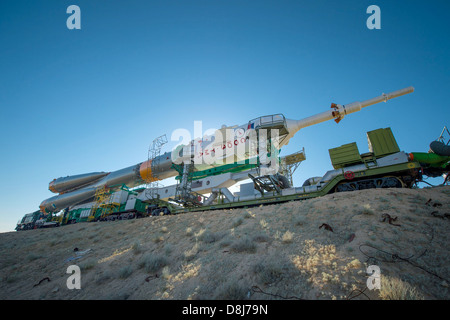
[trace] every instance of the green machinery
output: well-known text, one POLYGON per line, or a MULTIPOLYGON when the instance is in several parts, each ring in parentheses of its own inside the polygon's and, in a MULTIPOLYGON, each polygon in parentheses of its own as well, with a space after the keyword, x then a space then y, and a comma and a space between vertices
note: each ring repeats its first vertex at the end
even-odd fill
POLYGON ((122 185, 116 190, 112 191, 105 188, 101 188, 95 192, 94 201, 74 206, 69 210, 67 210, 60 216, 61 224, 68 224, 80 222, 101 221, 121 219, 127 219, 146 214, 148 204, 135 197, 144 189, 130 190, 126 185, 122 185))
POLYGON ((447 175, 450 170, 450 155, 440 155, 432 152, 426 153, 406 153, 401 151, 390 128, 383 128, 367 132, 369 152, 360 154, 356 143, 349 143, 336 148, 329 149, 330 160, 334 169, 329 171, 314 184, 306 183, 301 187, 294 187, 278 190, 272 190, 244 196, 233 196, 226 190, 220 189, 213 191, 214 201, 209 205, 178 209, 176 213, 182 212, 199 211, 214 209, 242 207, 281 202, 318 197, 335 192, 351 191, 376 188, 392 188, 413 187, 417 182, 422 181, 422 174, 447 175))
MULTIPOLYGON (((288 182, 283 188, 277 187, 272 183, 264 184, 250 175, 256 192, 234 195, 226 188, 213 188, 209 196, 202 195, 197 204, 190 206, 183 206, 172 199, 162 200, 159 196, 151 198, 141 196, 146 193, 146 188, 130 190, 126 185, 109 189, 97 190, 94 201, 76 205, 66 209, 61 215, 45 217, 38 211, 25 215, 17 225, 16 230, 24 230, 40 227, 61 225, 79 222, 124 219, 140 217, 229 208, 246 207, 319 197, 331 193, 377 188, 411 188, 425 176, 444 176, 444 183, 448 183, 450 168, 450 139, 446 144, 442 137, 431 143, 429 151, 408 153, 401 151, 390 128, 383 128, 367 132, 369 152, 360 153, 356 142, 349 143, 328 150, 333 169, 326 172, 323 177, 310 178, 300 187, 294 187, 288 182)), ((189 180, 195 180, 228 172, 245 170, 245 168, 229 166, 221 168, 221 170, 211 169, 199 172, 192 171, 187 174, 189 180)), ((300 158, 291 160, 299 162, 305 160, 303 151, 300 158)), ((244 163, 250 169, 256 165, 244 163)), ((180 167, 180 176, 184 173, 180 167)))

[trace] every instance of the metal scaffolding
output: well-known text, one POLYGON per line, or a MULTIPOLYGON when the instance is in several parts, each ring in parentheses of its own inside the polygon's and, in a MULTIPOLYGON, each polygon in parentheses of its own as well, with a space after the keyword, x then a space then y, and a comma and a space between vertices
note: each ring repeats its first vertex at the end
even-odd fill
POLYGON ((280 163, 280 174, 281 174, 288 178, 289 181, 292 187, 294 185, 293 180, 293 174, 298 167, 302 161, 306 160, 306 157, 305 152, 303 147, 302 150, 299 151, 295 153, 282 157, 281 156, 280 163))
POLYGON ((147 199, 151 200, 158 199, 160 195, 156 192, 159 188, 163 187, 156 179, 152 179, 151 167, 158 167, 160 160, 160 156, 162 147, 168 142, 166 134, 160 136, 153 140, 152 144, 149 148, 148 152, 147 173, 147 177, 145 193, 147 199))
POLYGON ((96 215, 96 211, 100 208, 101 210, 100 217, 102 217, 110 213, 114 208, 111 208, 109 205, 111 194, 108 189, 104 186, 97 189, 96 188, 94 199, 94 204, 91 209, 91 212, 88 218, 88 221, 92 221, 95 217, 96 215))

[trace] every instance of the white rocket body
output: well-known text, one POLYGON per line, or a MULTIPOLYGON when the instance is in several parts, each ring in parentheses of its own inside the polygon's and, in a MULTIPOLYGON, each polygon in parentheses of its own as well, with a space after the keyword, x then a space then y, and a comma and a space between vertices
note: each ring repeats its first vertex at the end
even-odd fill
POLYGON ((239 126, 223 127, 214 133, 192 141, 187 145, 180 145, 172 151, 132 166, 109 173, 99 172, 55 179, 49 185, 49 190, 61 194, 45 200, 40 204, 41 211, 56 212, 65 208, 87 200, 93 197, 97 188, 105 187, 110 188, 122 184, 132 187, 149 181, 162 180, 179 175, 178 171, 174 169, 174 165, 182 165, 188 163, 193 163, 195 172, 232 164, 273 164, 278 152, 300 129, 333 119, 338 123, 347 115, 359 111, 365 107, 410 93, 414 91, 414 87, 409 87, 360 102, 355 102, 345 105, 332 104, 330 110, 299 120, 286 119, 283 114, 278 114, 259 117, 239 126))

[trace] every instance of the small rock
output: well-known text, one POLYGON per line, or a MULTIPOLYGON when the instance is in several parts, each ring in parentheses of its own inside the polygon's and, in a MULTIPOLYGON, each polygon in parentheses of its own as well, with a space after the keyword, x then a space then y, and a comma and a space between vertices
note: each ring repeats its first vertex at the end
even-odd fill
POLYGON ((448 283, 444 280, 441 284, 441 286, 448 288, 448 283))
POLYGON ((56 286, 52 291, 52 293, 57 293, 59 290, 58 286, 57 288, 56 286))
POLYGON ((436 201, 431 205, 434 207, 441 207, 442 205, 443 204, 438 201, 436 201))

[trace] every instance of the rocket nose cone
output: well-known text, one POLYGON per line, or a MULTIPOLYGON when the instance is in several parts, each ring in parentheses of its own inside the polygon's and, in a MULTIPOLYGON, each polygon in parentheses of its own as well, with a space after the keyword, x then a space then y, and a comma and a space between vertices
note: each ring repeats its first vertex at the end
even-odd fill
POLYGON ((40 211, 44 213, 45 212, 46 200, 42 201, 40 205, 39 204, 40 211))
POLYGON ((55 179, 49 183, 49 190, 55 193, 65 193, 71 190, 78 189, 83 186, 96 181, 110 174, 106 172, 93 172, 89 173, 69 176, 65 177, 61 177, 57 179, 55 179))
POLYGON ((49 183, 49 188, 48 188, 51 192, 56 193, 57 193, 59 192, 55 189, 54 184, 56 179, 55 179, 49 183))

